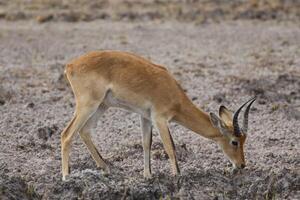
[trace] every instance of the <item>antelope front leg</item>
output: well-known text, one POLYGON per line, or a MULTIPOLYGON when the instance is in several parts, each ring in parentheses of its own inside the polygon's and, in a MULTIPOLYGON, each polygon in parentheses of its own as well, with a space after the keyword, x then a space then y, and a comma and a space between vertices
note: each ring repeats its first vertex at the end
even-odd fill
POLYGON ((142 140, 144 152, 144 177, 147 178, 151 178, 151 162, 150 157, 152 141, 152 126, 151 121, 141 116, 141 120, 142 136, 142 140))
POLYGON ((155 120, 156 125, 160 134, 164 147, 169 157, 172 168, 172 173, 176 176, 180 174, 179 168, 177 162, 176 156, 174 143, 169 131, 168 124, 168 122, 163 118, 156 117, 155 120))

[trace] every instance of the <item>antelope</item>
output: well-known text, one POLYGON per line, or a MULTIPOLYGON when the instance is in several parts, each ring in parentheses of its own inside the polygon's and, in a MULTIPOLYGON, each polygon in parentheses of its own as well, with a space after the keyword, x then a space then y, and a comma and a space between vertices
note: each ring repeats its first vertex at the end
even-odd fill
POLYGON ((245 168, 244 146, 247 135, 248 125, 248 116, 250 108, 255 99, 254 97, 242 105, 234 114, 221 104, 219 111, 219 116, 213 113, 206 113, 195 106, 187 96, 184 91, 167 69, 132 53, 116 51, 93 51, 72 60, 66 65, 64 73, 71 86, 75 97, 76 105, 74 116, 62 133, 61 138, 62 174, 64 181, 70 172, 69 167, 69 157, 71 142, 74 134, 78 132, 80 136, 98 167, 109 173, 110 171, 109 167, 100 154, 91 139, 91 134, 93 129, 97 124, 97 119, 110 107, 115 107, 124 109, 140 114, 144 160, 144 178, 151 178, 150 152, 152 141, 152 125, 158 130, 160 136, 165 150, 169 158, 173 175, 179 175, 180 173, 176 157, 174 143, 169 131, 168 123, 172 121, 177 123, 208 139, 215 141, 235 168, 240 169, 245 168), (240 128, 238 121, 239 114, 243 107, 248 104, 244 114, 243 128, 240 128))

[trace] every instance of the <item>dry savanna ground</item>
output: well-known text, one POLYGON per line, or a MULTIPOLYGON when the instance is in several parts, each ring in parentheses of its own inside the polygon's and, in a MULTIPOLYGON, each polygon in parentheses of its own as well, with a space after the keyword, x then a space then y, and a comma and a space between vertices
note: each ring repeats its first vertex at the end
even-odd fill
POLYGON ((299 2, 294 0, 282 1, 208 1, 94 1, 39 1, 14 1, 0 1, 0 199, 300 199, 300 122, 300 45, 299 2), (71 155, 71 174, 66 182, 61 181, 60 160, 60 133, 72 116, 75 107, 72 91, 63 76, 64 65, 71 59, 88 51, 104 49, 123 50, 133 52, 167 67, 182 86, 195 104, 207 112, 217 112, 221 103, 234 111, 241 103, 256 95, 258 99, 250 113, 250 129, 245 148, 247 167, 241 172, 232 174, 230 165, 216 144, 195 134, 187 129, 176 124, 171 124, 170 129, 174 139, 181 172, 181 177, 171 177, 169 162, 156 129, 153 137, 152 156, 153 179, 147 180, 143 179, 143 153, 142 149, 139 118, 136 114, 116 109, 110 109, 101 117, 93 135, 93 140, 103 156, 111 166, 112 174, 104 175, 97 167, 78 135, 74 138, 71 155))

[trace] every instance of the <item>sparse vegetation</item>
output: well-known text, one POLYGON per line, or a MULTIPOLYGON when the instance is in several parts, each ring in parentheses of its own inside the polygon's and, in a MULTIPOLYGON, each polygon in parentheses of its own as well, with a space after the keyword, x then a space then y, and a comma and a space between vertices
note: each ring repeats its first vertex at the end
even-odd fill
POLYGON ((40 0, 29 1, 17 0, 6 1, 0 0, 0 157, 0 199, 192 199, 300 199, 299 149, 300 131, 300 50, 299 1, 294 0, 204 1, 166 1, 154 0, 136 1, 40 0), (99 119, 99 123, 94 135, 94 140, 99 149, 112 168, 112 172, 109 176, 98 169, 78 136, 75 137, 71 158, 71 175, 66 182, 61 182, 60 155, 60 133, 72 114, 75 104, 72 92, 63 75, 65 62, 89 50, 110 49, 130 51, 138 54, 168 68, 175 76, 193 102, 206 111, 218 112, 215 108, 222 104, 234 110, 240 103, 253 96, 259 97, 251 110, 249 133, 245 149, 247 166, 243 172, 233 173, 231 167, 216 145, 175 124, 171 124, 172 131, 182 176, 178 178, 171 177, 167 156, 160 141, 158 134, 154 132, 152 151, 153 180, 143 180, 143 156, 138 115, 123 111, 112 109, 99 119))

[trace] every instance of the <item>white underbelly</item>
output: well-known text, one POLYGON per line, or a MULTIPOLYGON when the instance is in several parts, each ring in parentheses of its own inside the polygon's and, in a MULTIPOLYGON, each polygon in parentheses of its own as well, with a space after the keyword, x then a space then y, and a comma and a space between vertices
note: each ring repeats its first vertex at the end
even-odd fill
POLYGON ((135 113, 139 114, 145 118, 151 120, 151 112, 150 108, 141 108, 137 106, 131 104, 123 100, 117 99, 113 94, 111 91, 108 91, 103 102, 107 107, 115 107, 124 109, 135 113))

